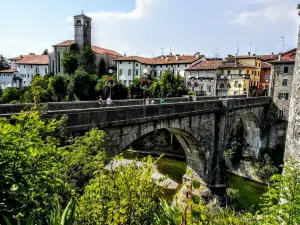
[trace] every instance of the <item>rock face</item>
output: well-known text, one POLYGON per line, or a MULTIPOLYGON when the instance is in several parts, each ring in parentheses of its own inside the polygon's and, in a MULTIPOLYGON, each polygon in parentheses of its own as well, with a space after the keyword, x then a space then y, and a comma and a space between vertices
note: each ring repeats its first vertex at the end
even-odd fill
POLYGON ((300 162, 300 65, 299 67, 300 61, 300 33, 299 31, 298 40, 298 46, 295 66, 294 70, 294 74, 293 83, 290 102, 290 106, 287 132, 285 152, 285 162, 292 158, 299 162, 300 162))

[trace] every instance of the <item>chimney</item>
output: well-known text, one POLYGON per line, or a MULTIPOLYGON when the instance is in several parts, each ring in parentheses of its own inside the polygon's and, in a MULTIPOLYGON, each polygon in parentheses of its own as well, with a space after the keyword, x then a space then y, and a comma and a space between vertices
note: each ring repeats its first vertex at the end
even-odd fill
POLYGON ((168 57, 166 57, 166 61, 168 61, 168 57))
POLYGON ((251 52, 248 52, 248 56, 252 55, 251 54, 251 52))
POLYGON ((165 58, 164 57, 164 55, 161 55, 161 59, 165 58))
POLYGON ((180 56, 176 55, 176 61, 178 61, 179 57, 180 56))
POLYGON ((272 52, 271 55, 274 55, 274 52, 272 52))
POLYGON ((281 61, 281 54, 279 54, 278 57, 278 61, 281 61))
POLYGON ((125 52, 124 55, 125 58, 127 56, 125 52))
POLYGON ((196 54, 195 54, 198 60, 199 57, 200 59, 200 52, 196 52, 196 54))
POLYGON ((237 59, 235 59, 235 66, 237 66, 237 59))

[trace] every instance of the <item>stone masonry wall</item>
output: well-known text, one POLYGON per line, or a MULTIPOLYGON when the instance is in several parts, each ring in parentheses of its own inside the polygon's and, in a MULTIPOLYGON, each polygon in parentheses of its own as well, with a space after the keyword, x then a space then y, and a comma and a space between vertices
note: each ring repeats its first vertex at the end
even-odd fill
POLYGON ((287 120, 288 118, 289 112, 289 108, 291 93, 293 82, 294 64, 275 64, 272 71, 272 76, 274 80, 274 85, 272 94, 273 94, 272 98, 275 104, 278 108, 278 110, 282 110, 283 112, 283 118, 281 119, 287 120), (288 94, 288 98, 287 100, 283 98, 279 99, 279 93, 286 93, 288 94), (288 67, 288 73, 284 73, 284 67, 288 67), (283 85, 283 83, 282 83, 284 79, 287 79, 287 85, 283 85))

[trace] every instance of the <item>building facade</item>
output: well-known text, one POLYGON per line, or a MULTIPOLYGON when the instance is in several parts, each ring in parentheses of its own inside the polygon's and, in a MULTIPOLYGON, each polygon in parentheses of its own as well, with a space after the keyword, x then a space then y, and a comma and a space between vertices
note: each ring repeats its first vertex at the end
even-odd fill
POLYGON ((272 61, 268 62, 272 64, 271 73, 271 81, 269 95, 273 100, 273 101, 278 108, 278 118, 284 120, 288 120, 290 99, 293 82, 293 78, 294 70, 295 63, 296 49, 291 50, 286 52, 279 55, 277 60, 272 61))
POLYGON ((7 69, 5 70, 0 70, 0 89, 4 90, 5 89, 9 87, 20 87, 20 85, 22 85, 21 81, 15 79, 17 76, 18 78, 18 71, 15 69, 7 69))
POLYGON ((108 73, 109 69, 113 69, 116 73, 116 62, 113 61, 122 55, 115 51, 95 46, 93 46, 91 40, 92 18, 88 17, 83 14, 74 16, 74 40, 67 40, 57 44, 53 45, 53 52, 49 53, 49 65, 50 73, 55 75, 58 74, 62 74, 67 75, 63 70, 62 61, 64 54, 64 52, 72 50, 78 51, 85 45, 91 46, 92 51, 96 54, 96 59, 95 63, 97 72, 98 72, 102 59, 105 63, 106 70, 108 73))
POLYGON ((162 74, 164 70, 170 70, 176 75, 181 75, 183 78, 185 69, 197 62, 206 60, 204 56, 197 53, 194 55, 173 55, 161 56, 152 58, 148 58, 136 56, 120 57, 116 59, 117 65, 117 76, 120 81, 125 85, 130 85, 134 78, 139 78, 145 75, 143 70, 147 69, 148 73, 155 78, 159 79, 162 74))
POLYGON ((209 61, 201 61, 189 67, 185 70, 185 76, 187 87, 198 95, 209 96, 213 96, 221 94, 218 89, 217 78, 219 68, 222 64, 222 60, 211 60, 209 61))

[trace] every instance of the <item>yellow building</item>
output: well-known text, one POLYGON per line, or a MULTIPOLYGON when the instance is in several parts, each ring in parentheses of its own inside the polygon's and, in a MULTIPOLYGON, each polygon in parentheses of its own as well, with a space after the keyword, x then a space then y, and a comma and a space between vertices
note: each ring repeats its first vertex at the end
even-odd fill
POLYGON ((239 60, 231 58, 227 58, 227 60, 223 62, 221 66, 219 68, 220 77, 223 79, 227 79, 228 92, 228 96, 239 95, 245 95, 250 96, 250 89, 251 77, 252 73, 254 76, 256 69, 256 67, 250 65, 239 60))
POLYGON ((262 63, 262 59, 256 56, 237 56, 235 57, 231 57, 226 59, 229 60, 236 60, 242 64, 246 66, 248 66, 247 71, 243 71, 246 72, 249 76, 250 74, 249 89, 249 96, 252 97, 258 96, 260 84, 261 69, 262 63))

